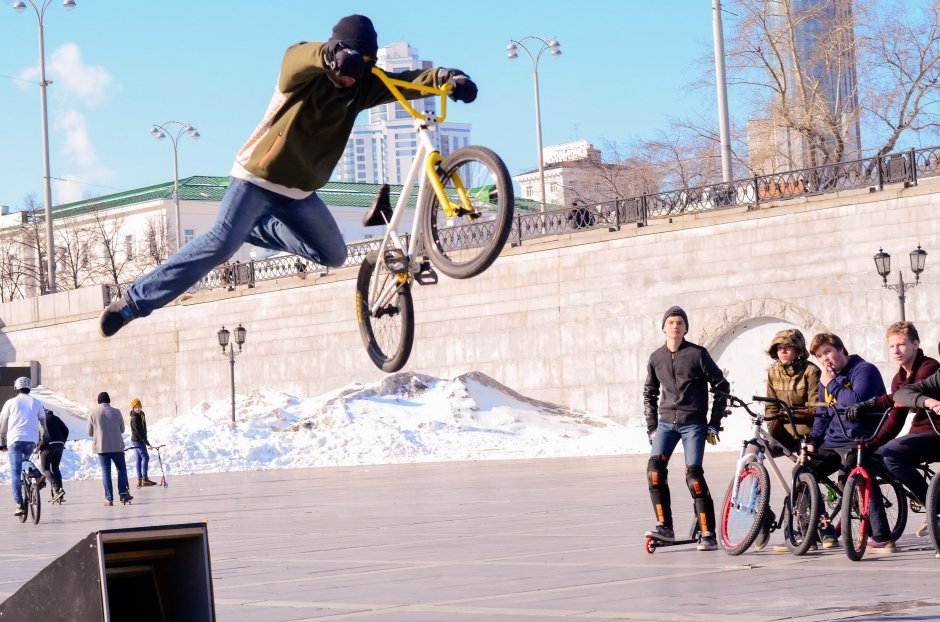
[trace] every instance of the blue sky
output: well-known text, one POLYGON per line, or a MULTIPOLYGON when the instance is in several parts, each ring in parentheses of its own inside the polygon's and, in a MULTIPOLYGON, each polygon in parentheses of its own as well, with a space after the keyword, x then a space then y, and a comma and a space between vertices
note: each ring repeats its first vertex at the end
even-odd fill
MULTIPOLYGON (((471 3, 422 5, 373 1, 329 3, 306 0, 227 0, 223 2, 164 0, 158 3, 121 0, 76 0, 78 7, 70 12, 53 0, 44 18, 49 104, 51 177, 72 180, 53 184, 54 204, 173 180, 172 149, 169 141, 158 142, 147 132, 152 124, 173 120, 190 121, 203 135, 197 142, 182 136, 179 149, 180 176, 228 174, 234 154, 257 123, 271 95, 284 48, 300 40, 325 40, 338 18, 357 11, 374 19, 381 45, 405 40, 438 66, 460 67, 477 81, 481 93, 476 103, 449 106, 449 120, 472 123, 472 141, 500 152, 512 174, 536 167, 532 64, 523 54, 516 62, 506 59, 507 42, 530 35, 555 36, 562 43, 562 57, 543 55, 539 65, 543 138, 545 146, 582 138, 600 145, 651 136, 673 119, 714 115, 714 89, 688 87, 706 72, 712 72, 711 3, 706 0, 674 0, 658 3, 635 0, 544 0, 540 2, 480 0, 471 3), (442 14, 450 5, 453 17, 442 14)), ((5 0, 0 5, 0 205, 21 206, 27 193, 43 200, 37 21, 31 8, 17 14, 5 0)))

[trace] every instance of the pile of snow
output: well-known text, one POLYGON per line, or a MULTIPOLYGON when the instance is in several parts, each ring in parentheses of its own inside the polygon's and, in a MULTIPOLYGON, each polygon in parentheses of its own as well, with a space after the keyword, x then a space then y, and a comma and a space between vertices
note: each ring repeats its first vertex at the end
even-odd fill
MULTIPOLYGON (((236 399, 236 426, 231 423, 231 401, 203 402, 188 413, 172 419, 148 421, 148 436, 152 445, 165 445, 160 451, 166 470, 177 474, 269 469, 495 459, 610 455, 648 452, 646 430, 523 396, 476 371, 448 380, 402 371, 371 385, 353 384, 319 397, 308 398, 262 389, 236 399)), ((31 393, 65 420, 71 431, 62 462, 63 475, 68 479, 99 479, 99 465, 84 427, 88 408, 68 401, 41 386, 31 393)), ((150 476, 159 475, 156 452, 152 452, 150 476)), ((128 452, 129 475, 133 476, 133 452, 128 452)), ((0 469, 0 480, 9 480, 8 469, 0 469)), ((129 425, 124 438, 129 446, 129 425)))

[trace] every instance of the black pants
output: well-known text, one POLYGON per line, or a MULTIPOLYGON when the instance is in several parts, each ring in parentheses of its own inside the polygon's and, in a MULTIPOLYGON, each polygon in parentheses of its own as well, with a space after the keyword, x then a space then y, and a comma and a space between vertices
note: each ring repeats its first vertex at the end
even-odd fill
POLYGON ((51 483, 53 490, 60 490, 62 487, 62 478, 59 466, 60 464, 64 448, 64 444, 60 444, 56 443, 49 446, 41 451, 40 458, 41 464, 41 468, 45 476, 51 483))

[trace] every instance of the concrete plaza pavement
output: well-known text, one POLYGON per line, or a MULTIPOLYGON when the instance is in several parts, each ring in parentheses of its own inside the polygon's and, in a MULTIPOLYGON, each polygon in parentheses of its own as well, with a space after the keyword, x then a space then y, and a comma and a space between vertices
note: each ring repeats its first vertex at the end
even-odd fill
MULTIPOLYGON (((564 619, 601 621, 630 620, 691 621, 718 620, 923 620, 940 618, 940 564, 926 540, 913 534, 924 515, 912 514, 897 554, 850 562, 840 548, 797 557, 768 550, 732 557, 722 552, 698 552, 691 546, 676 546, 645 553, 642 534, 653 523, 645 479, 646 455, 260 471, 171 477, 169 488, 132 489, 133 505, 104 507, 101 481, 67 482, 68 500, 62 507, 45 504, 41 524, 20 524, 10 513, 0 534, 0 600, 4 599, 87 534, 102 529, 207 522, 217 619, 225 621, 373 620, 387 622, 526 622, 564 619)), ((710 452, 706 457, 706 475, 718 505, 733 471, 734 455, 710 452)), ((671 481, 678 525, 691 520, 691 505, 684 482, 681 455, 675 456, 671 481)))

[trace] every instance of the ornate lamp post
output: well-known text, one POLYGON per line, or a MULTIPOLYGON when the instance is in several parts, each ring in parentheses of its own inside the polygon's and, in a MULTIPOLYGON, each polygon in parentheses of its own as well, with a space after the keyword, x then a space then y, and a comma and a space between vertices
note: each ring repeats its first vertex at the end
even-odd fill
POLYGON ((561 55, 560 44, 554 37, 547 41, 542 37, 531 35, 523 38, 519 41, 511 40, 507 48, 507 55, 510 60, 518 59, 518 52, 521 48, 533 63, 533 70, 535 101, 536 132, 538 155, 538 166, 541 191, 541 211, 545 210, 546 197, 540 112, 540 99, 538 75, 538 63, 541 56, 547 49, 552 57, 561 55), (537 52, 533 53, 527 46, 526 42, 530 42, 534 45, 536 41, 541 44, 537 52))
POLYGON ((924 271, 927 253, 918 245, 917 249, 909 253, 911 269, 915 276, 915 283, 904 283, 902 271, 898 270, 899 280, 897 284, 888 284, 887 279, 891 269, 890 260, 890 255, 880 248, 878 253, 874 256, 874 260, 878 274, 882 277, 884 288, 893 290, 898 293, 901 321, 905 320, 905 292, 919 285, 919 275, 924 271))
POLYGON ((187 134, 191 136, 194 140, 200 137, 199 132, 190 124, 178 121, 169 121, 161 125, 153 125, 149 133, 159 140, 169 137, 173 147, 174 179, 175 216, 176 222, 176 250, 180 249, 182 245, 181 228, 181 221, 179 190, 178 157, 178 142, 182 135, 187 134), (168 126, 173 125, 179 126, 174 134, 168 126))
MULTIPOLYGON (((44 37, 43 19, 46 10, 53 0, 27 0, 35 12, 38 20, 38 34, 39 42, 41 113, 42 125, 44 176, 45 217, 47 250, 47 278, 46 289, 47 293, 54 293, 56 289, 56 262, 53 231, 51 184, 49 156, 48 122, 46 88, 52 82, 47 80, 45 72, 44 37)), ((26 9, 26 3, 22 0, 17 0, 11 8, 20 13, 26 9)), ((63 0, 63 6, 69 10, 75 8, 76 4, 73 0, 63 0)))
POLYGON ((227 356, 230 363, 232 422, 234 426, 235 422, 235 383, 234 379, 235 357, 242 352, 242 347, 246 339, 247 330, 240 324, 234 331, 235 342, 238 346, 237 354, 234 349, 234 345, 230 343, 230 331, 223 326, 217 333, 218 341, 221 347, 223 356, 227 356))

